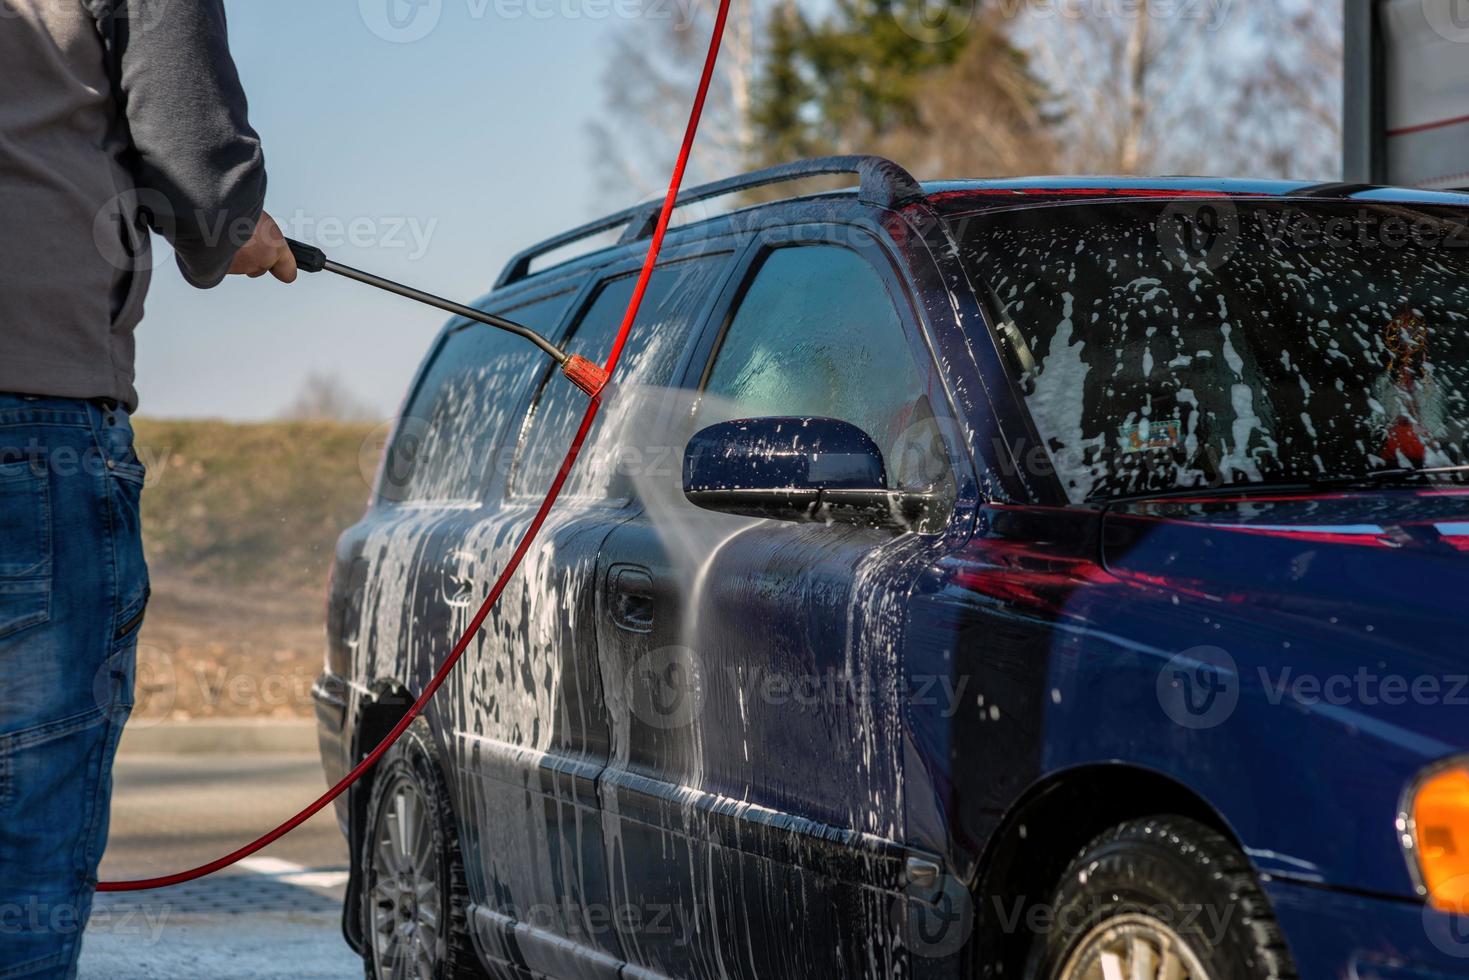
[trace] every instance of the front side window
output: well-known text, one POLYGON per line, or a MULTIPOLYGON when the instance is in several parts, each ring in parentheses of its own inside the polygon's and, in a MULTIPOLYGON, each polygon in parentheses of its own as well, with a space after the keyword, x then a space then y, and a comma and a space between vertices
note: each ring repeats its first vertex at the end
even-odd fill
POLYGON ((1210 202, 1139 202, 1034 208, 955 221, 963 260, 986 299, 1037 430, 1072 501, 1209 486, 1256 483, 1306 483, 1469 464, 1469 237, 1464 211, 1428 206, 1219 200, 1210 202))
POLYGON ((936 468, 930 446, 939 437, 927 391, 928 367, 921 371, 909 346, 896 305, 878 271, 856 251, 840 246, 826 244, 777 248, 766 254, 739 302, 711 369, 699 418, 703 425, 740 417, 803 416, 835 418, 858 426, 875 441, 884 454, 890 486, 905 489, 931 486, 948 475, 947 462, 936 468), (921 442, 925 452, 910 451, 921 442))

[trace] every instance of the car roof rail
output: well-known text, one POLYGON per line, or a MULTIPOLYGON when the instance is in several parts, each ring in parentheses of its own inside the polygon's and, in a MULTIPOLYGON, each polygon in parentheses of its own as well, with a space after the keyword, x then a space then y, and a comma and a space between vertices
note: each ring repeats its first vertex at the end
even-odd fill
MULTIPOLYGON (((918 181, 899 164, 880 156, 855 154, 804 159, 735 176, 689 189, 679 195, 677 207, 774 184, 826 175, 854 174, 859 177, 858 199, 868 205, 894 209, 925 197, 924 192, 918 181)), ((626 209, 588 223, 541 242, 518 253, 505 266, 495 284, 496 289, 530 277, 533 260, 583 239, 621 227, 626 228, 617 244, 625 244, 649 237, 654 230, 663 202, 659 199, 626 209)))

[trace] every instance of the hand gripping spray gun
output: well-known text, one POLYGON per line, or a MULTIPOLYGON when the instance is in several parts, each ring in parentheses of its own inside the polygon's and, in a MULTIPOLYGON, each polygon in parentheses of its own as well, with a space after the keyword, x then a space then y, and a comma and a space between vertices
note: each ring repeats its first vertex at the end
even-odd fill
POLYGON ((608 382, 608 374, 602 367, 583 357, 566 353, 529 327, 434 295, 330 260, 321 249, 289 238, 287 243, 301 271, 309 273, 330 272, 386 291, 423 304, 524 337, 556 360, 566 378, 591 397, 597 396, 608 382))

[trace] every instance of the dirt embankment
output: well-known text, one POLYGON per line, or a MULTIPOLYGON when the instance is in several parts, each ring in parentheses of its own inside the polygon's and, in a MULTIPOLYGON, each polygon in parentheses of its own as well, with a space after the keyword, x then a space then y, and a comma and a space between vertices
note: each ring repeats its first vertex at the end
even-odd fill
POLYGON ((363 423, 299 422, 241 424, 212 421, 162 421, 137 420, 138 452, 151 471, 143 497, 144 533, 154 593, 141 636, 135 722, 212 717, 307 717, 312 712, 309 691, 323 661, 325 587, 336 537, 363 513, 382 435, 381 427, 363 423))

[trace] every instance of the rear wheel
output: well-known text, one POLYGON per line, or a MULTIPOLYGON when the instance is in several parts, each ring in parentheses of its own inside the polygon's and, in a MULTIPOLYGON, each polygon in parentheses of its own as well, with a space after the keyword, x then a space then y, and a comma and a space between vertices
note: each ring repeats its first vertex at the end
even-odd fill
POLYGON ((1129 821, 1095 838, 1069 866, 1056 892, 1052 909, 1055 926, 1035 939, 1026 976, 1032 980, 1110 980, 1116 976, 1141 980, 1285 980, 1296 977, 1285 944, 1247 860, 1229 841, 1207 826, 1181 817, 1161 816, 1129 821))
POLYGON ((468 892, 449 794, 427 723, 419 718, 384 757, 375 775, 361 860, 365 876, 362 905, 366 975, 377 980, 458 980, 482 975, 467 933, 468 892))

